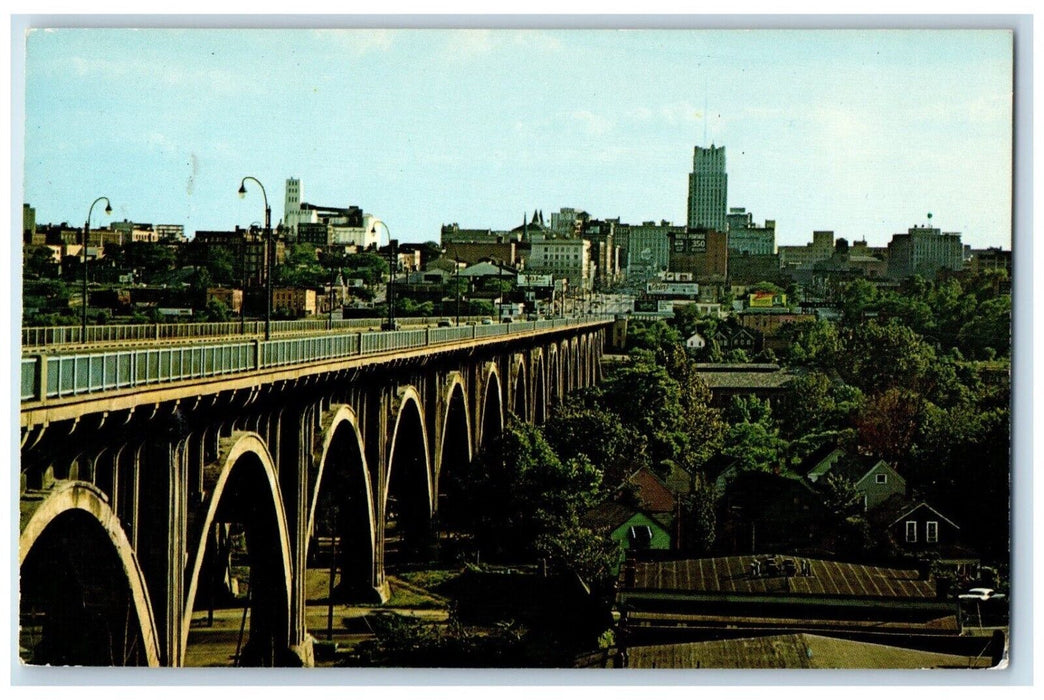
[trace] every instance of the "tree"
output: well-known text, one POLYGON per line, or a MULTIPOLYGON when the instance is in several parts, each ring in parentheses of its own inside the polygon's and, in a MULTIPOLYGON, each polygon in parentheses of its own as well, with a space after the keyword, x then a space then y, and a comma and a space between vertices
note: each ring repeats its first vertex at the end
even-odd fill
POLYGON ((367 285, 374 285, 380 283, 384 276, 388 273, 389 267, 387 259, 372 252, 364 252, 345 256, 344 263, 350 277, 362 278, 367 285))
POLYGON ((749 287, 747 291, 754 293, 767 293, 775 295, 783 294, 784 290, 774 283, 767 281, 760 281, 749 287))
POLYGON ((849 425, 852 414, 859 409, 863 401, 862 392, 820 371, 811 371, 794 377, 775 401, 775 413, 780 427, 782 436, 787 439, 795 439, 807 434, 840 430, 849 425))
POLYGON ((23 260, 24 260, 25 278, 43 278, 52 279, 58 277, 58 264, 54 260, 54 255, 52 250, 46 246, 30 246, 25 249, 23 260))
POLYGON ((696 304, 687 304, 674 307, 674 316, 672 322, 674 326, 678 331, 681 339, 686 339, 692 336, 697 330, 701 323, 700 313, 696 304))
POLYGON ((735 460, 741 470, 753 470, 772 471, 783 464, 787 444, 780 437, 768 403, 752 397, 734 397, 726 415, 726 422, 730 424, 724 435, 724 445, 721 451, 724 455, 735 460))
POLYGON ((229 320, 230 316, 230 312, 227 306, 221 300, 213 299, 208 302, 203 313, 206 321, 217 322, 223 322, 229 320))
POLYGON ((591 401, 584 396, 570 398, 555 408, 550 418, 542 427, 546 438, 559 457, 566 460, 583 456, 589 459, 602 473, 602 482, 609 488, 614 488, 636 470, 650 463, 647 446, 647 439, 632 427, 621 421, 619 416, 596 405, 590 405, 591 401))
POLYGON ((841 311, 843 324, 851 326, 857 324, 863 319, 866 312, 874 309, 879 299, 879 295, 876 286, 864 279, 858 278, 846 284, 840 289, 837 300, 841 311))
POLYGON ((677 349, 673 355, 669 371, 678 383, 680 390, 681 421, 680 428, 685 438, 681 452, 674 456, 674 461, 691 475, 696 475, 706 462, 717 453, 723 442, 726 426, 718 409, 711 406, 712 393, 706 383, 698 374, 695 363, 685 352, 677 349))
POLYGON ((661 318, 650 322, 638 320, 633 320, 628 322, 627 350, 631 352, 637 350, 652 352, 661 360, 673 353, 674 349, 684 341, 681 335, 670 325, 661 318))
POLYGON ((895 321, 885 324, 870 321, 860 324, 852 330, 844 345, 845 361, 839 365, 838 370, 846 382, 865 391, 883 391, 896 387, 918 390, 925 389, 929 371, 937 359, 933 348, 911 329, 895 321))
POLYGON ((671 377, 663 365, 658 364, 651 353, 644 351, 636 351, 628 363, 616 369, 603 383, 603 405, 639 434, 648 437, 649 455, 653 465, 678 456, 686 446, 681 399, 681 388, 678 382, 671 377))
POLYGON ((705 487, 700 487, 682 499, 681 514, 682 548, 700 554, 706 554, 711 552, 716 539, 717 518, 716 513, 716 501, 712 489, 705 487))
POLYGON ((536 549, 539 556, 546 558, 553 569, 573 572, 594 590, 603 590, 609 587, 613 576, 613 571, 618 561, 619 545, 606 534, 582 527, 574 523, 538 537, 536 549))
POLYGON ((601 484, 599 471, 584 456, 563 461, 554 452, 538 428, 512 419, 497 439, 481 453, 470 471, 463 478, 466 484, 458 491, 466 496, 470 506, 462 510, 471 514, 472 526, 482 549, 487 555, 505 558, 530 557, 537 555, 537 542, 544 536, 556 536, 569 524, 577 522, 580 515, 594 504, 601 484))
POLYGON ((740 470, 752 470, 771 471, 782 464, 786 443, 778 437, 777 431, 762 423, 750 423, 744 422, 732 426, 726 431, 722 454, 735 460, 740 470))
POLYGON ((824 508, 838 523, 852 516, 859 515, 862 511, 863 497, 849 478, 831 473, 827 473, 825 477, 818 482, 817 486, 821 494, 824 508))
POLYGON ((860 444, 866 453, 879 455, 894 462, 904 459, 909 453, 914 443, 914 439, 918 432, 923 410, 927 402, 917 393, 894 387, 883 392, 870 395, 861 410, 855 415, 854 424, 858 434, 860 444))
POLYGON ((1005 357, 1011 354, 1011 295, 1002 295, 983 302, 979 305, 975 316, 961 327, 958 334, 958 340, 965 353, 979 359, 997 356, 1005 357))
POLYGON ((825 372, 836 371, 837 361, 842 350, 842 344, 835 325, 825 320, 815 320, 803 322, 783 324, 779 332, 786 343, 787 348, 784 352, 784 360, 789 365, 820 369, 825 372))

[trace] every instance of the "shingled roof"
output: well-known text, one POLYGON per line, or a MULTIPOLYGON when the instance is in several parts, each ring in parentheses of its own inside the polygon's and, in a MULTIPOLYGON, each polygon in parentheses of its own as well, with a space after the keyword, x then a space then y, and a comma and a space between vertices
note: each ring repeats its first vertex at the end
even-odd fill
POLYGON ((676 503, 674 495, 663 481, 647 468, 643 467, 628 477, 627 483, 635 486, 637 490, 637 496, 642 509, 651 514, 660 513, 674 513, 676 503))

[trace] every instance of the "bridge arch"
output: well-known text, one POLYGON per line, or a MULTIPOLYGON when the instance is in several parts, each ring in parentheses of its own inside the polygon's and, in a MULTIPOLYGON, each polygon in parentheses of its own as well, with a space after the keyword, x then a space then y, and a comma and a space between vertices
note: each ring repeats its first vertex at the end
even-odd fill
MULTIPOLYGON (((40 644, 32 649, 34 656, 25 660, 32 663, 118 666, 125 665, 160 666, 159 640, 147 585, 133 548, 102 491, 90 483, 78 481, 65 481, 58 483, 34 509, 19 534, 19 562, 21 577, 20 612, 24 615, 39 604, 44 617, 40 644), (73 607, 74 592, 68 586, 91 586, 92 600, 73 607), (132 610, 135 620, 133 643, 123 633, 121 649, 116 645, 132 610), (60 558, 69 571, 53 572, 54 563, 60 558), (115 623, 121 630, 108 629, 109 623, 115 623)), ((27 627, 23 620, 22 635, 30 633, 35 626, 27 627)))
POLYGON ((531 412, 534 425, 541 425, 546 421, 548 410, 547 371, 543 351, 539 349, 533 353, 532 365, 532 408, 531 412))
POLYGON ((376 548, 377 544, 377 520, 374 509, 373 490, 357 413, 347 404, 335 404, 323 421, 322 445, 317 455, 313 455, 318 470, 310 501, 307 528, 309 554, 315 555, 320 532, 328 537, 328 558, 338 557, 334 568, 340 570, 340 581, 335 592, 341 597, 370 598, 378 585, 376 548))
POLYGON ((547 365, 546 378, 547 376, 547 390, 548 406, 559 403, 562 397, 561 393, 560 366, 557 344, 551 344, 547 349, 545 354, 547 365))
POLYGON ((446 383, 446 387, 441 396, 443 409, 444 409, 438 448, 440 458, 437 463, 436 476, 436 482, 441 471, 448 443, 460 437, 460 427, 464 430, 461 449, 466 451, 466 461, 470 462, 473 456, 473 447, 470 437, 472 433, 472 422, 467 399, 468 394, 464 380, 459 371, 451 373, 446 383))
POLYGON ((419 553, 430 544, 433 509, 433 491, 430 448, 422 400, 419 391, 411 385, 401 389, 393 406, 395 421, 389 444, 385 484, 386 488, 382 496, 386 548, 390 533, 398 536, 401 551, 410 555, 419 553), (394 527, 388 528, 393 521, 394 527))
POLYGON ((512 389, 510 394, 511 400, 511 411, 518 419, 529 422, 529 387, 527 367, 525 357, 522 353, 517 353, 511 357, 511 368, 510 377, 512 389))
POLYGON ((503 401, 504 394, 499 371, 495 363, 489 362, 485 366, 484 377, 481 387, 481 430, 478 441, 480 445, 486 446, 503 431, 505 419, 503 401))
POLYGON ((288 528, 274 463, 264 441, 257 433, 236 431, 230 437, 220 439, 217 463, 205 467, 205 476, 208 483, 213 480, 205 516, 200 531, 190 576, 181 633, 181 659, 185 657, 201 571, 212 540, 211 529, 216 523, 233 522, 243 525, 250 572, 248 605, 250 609, 250 638, 241 658, 247 661, 241 665, 284 665, 294 663, 286 654, 289 644, 292 576, 288 528))
POLYGON ((440 528, 454 529, 458 522, 458 510, 455 506, 459 503, 466 470, 470 467, 474 454, 471 439, 472 427, 464 381, 459 372, 453 372, 449 377, 442 401, 443 411, 437 456, 435 476, 435 512, 440 528))

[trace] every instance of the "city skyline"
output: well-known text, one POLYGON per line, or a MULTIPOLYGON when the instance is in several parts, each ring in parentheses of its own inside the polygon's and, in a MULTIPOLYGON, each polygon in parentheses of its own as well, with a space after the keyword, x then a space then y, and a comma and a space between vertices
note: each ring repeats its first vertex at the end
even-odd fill
POLYGON ((112 218, 94 217, 94 227, 121 220, 184 224, 187 231, 248 226, 264 216, 260 191, 236 197, 239 180, 249 174, 264 182, 274 224, 282 218, 285 179, 301 178, 302 200, 327 206, 355 205, 387 222, 393 236, 405 241, 438 240, 440 225, 456 222, 467 228, 510 229, 535 210, 584 209, 596 218, 684 223, 693 146, 725 146, 728 154, 728 207, 745 207, 757 223, 774 218, 780 246, 810 242, 813 229, 835 230, 837 236, 884 246, 893 235, 925 223, 958 233, 971 247, 1011 247, 1012 39, 1008 31, 980 30, 433 30, 62 29, 33 31, 26 42, 24 201, 36 209, 38 222, 82 224, 88 202, 102 194, 113 202, 112 218))

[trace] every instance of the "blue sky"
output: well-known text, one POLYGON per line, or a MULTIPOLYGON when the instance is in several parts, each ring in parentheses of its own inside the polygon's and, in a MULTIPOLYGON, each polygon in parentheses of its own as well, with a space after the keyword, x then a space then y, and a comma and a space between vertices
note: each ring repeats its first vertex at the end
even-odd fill
MULTIPOLYGON (((264 217, 260 194, 254 189, 242 200, 235 195, 242 177, 250 174, 265 183, 275 222, 282 216, 285 178, 301 178, 306 202, 336 206, 356 205, 382 218, 401 241, 437 240, 441 223, 493 229, 516 227, 525 212, 573 207, 632 223, 664 219, 683 224, 694 145, 726 145, 730 206, 745 206, 757 221, 776 219, 778 244, 805 244, 817 228, 880 246, 933 213, 935 226, 962 233, 965 244, 1011 246, 1012 42, 1007 31, 731 30, 505 30, 63 29, 32 31, 26 43, 24 200, 36 208, 38 221, 82 224, 93 198, 108 195, 117 220, 184 224, 188 231, 250 225, 264 217)), ((93 226, 108 221, 96 211, 93 226)))

